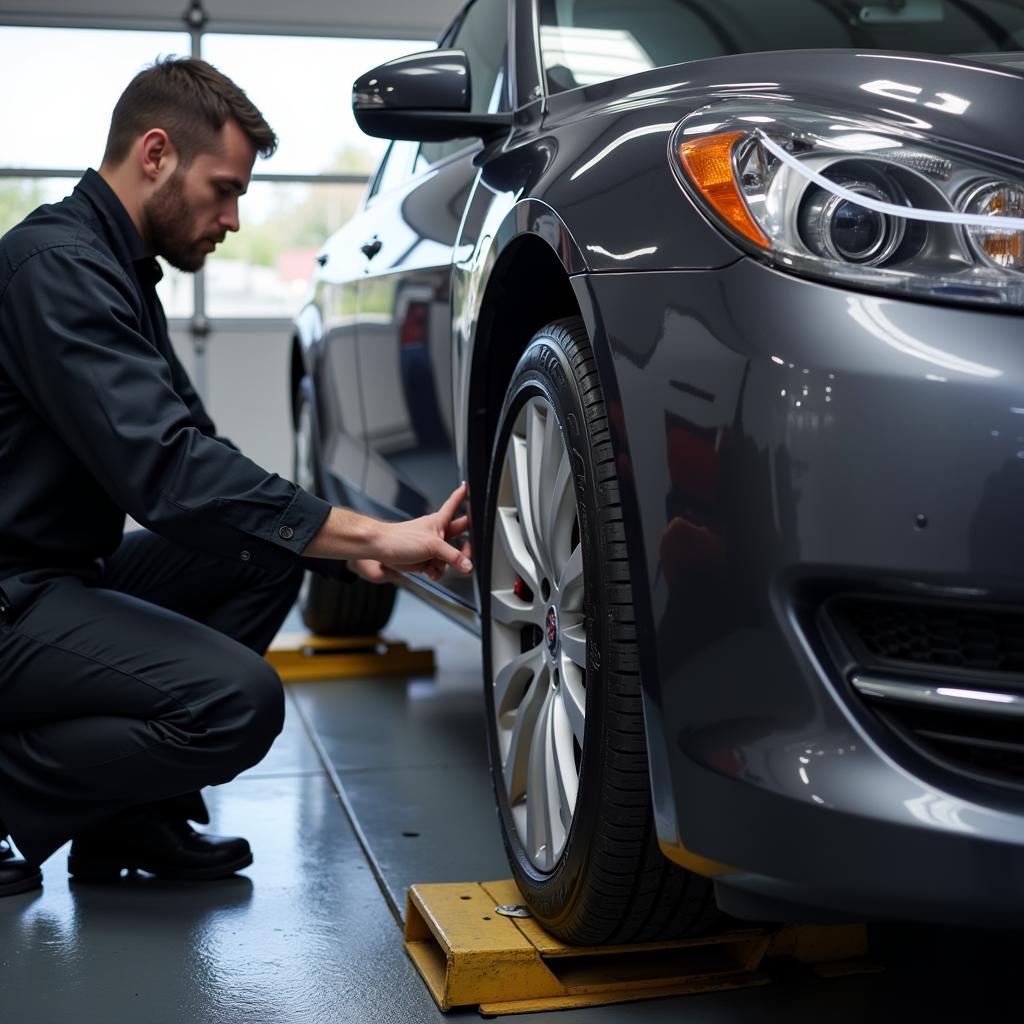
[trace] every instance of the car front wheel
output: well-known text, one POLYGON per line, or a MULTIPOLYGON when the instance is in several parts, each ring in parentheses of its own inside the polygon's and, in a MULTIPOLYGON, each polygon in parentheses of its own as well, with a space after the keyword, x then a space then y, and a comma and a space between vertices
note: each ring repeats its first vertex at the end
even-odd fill
POLYGON ((518 364, 501 413, 488 482, 485 529, 489 547, 482 565, 484 668, 491 768, 506 849, 516 882, 540 924, 567 942, 582 944, 643 942, 705 930, 717 919, 710 882, 669 863, 658 849, 652 814, 627 545, 606 412, 590 345, 580 318, 550 324, 535 335, 518 364))

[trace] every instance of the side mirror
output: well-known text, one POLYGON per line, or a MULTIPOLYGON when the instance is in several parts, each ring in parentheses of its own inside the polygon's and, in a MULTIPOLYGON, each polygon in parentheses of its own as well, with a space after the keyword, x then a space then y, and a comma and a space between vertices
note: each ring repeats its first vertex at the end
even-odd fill
POLYGON ((368 135, 385 138, 418 141, 444 141, 461 138, 481 138, 486 140, 507 133, 512 124, 512 114, 479 114, 470 112, 471 81, 468 60, 462 50, 433 50, 392 60, 361 76, 353 85, 353 109, 357 125, 368 135))

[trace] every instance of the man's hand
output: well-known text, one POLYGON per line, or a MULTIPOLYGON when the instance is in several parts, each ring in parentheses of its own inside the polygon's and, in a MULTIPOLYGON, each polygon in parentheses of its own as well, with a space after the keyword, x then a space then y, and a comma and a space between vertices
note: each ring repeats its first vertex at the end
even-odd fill
POLYGON ((449 565, 464 576, 472 571, 470 544, 467 539, 460 548, 453 547, 450 541, 466 533, 469 527, 468 515, 455 516, 467 497, 467 486, 463 483, 449 497, 437 512, 402 523, 384 524, 372 542, 372 560, 360 559, 350 560, 349 567, 360 576, 373 582, 381 582, 394 578, 400 572, 422 572, 435 581, 440 578, 449 565))
POLYGON ((456 515, 467 497, 467 486, 463 484, 454 491, 437 512, 401 523, 385 523, 359 515, 347 509, 335 508, 304 552, 312 557, 345 558, 351 570, 368 581, 377 583, 394 580, 399 573, 422 572, 437 581, 449 565, 464 576, 472 572, 471 552, 468 540, 458 549, 451 542, 469 530, 469 515, 456 515))

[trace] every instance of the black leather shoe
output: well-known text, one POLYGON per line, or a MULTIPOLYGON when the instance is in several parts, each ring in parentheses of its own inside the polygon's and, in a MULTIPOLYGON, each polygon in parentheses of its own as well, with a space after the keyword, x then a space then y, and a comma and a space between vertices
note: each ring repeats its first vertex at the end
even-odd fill
POLYGON ((38 867, 29 864, 21 858, 12 856, 0 861, 0 897, 11 896, 40 888, 42 884, 42 874, 38 867))
POLYGON ((0 839, 0 862, 14 856, 13 850, 9 842, 5 839, 0 839))
POLYGON ((145 871, 162 878, 189 881, 200 881, 222 879, 251 864, 253 859, 249 843, 243 838, 213 836, 196 833, 187 821, 150 810, 142 810, 74 839, 68 861, 68 872, 79 881, 107 881, 119 878, 123 869, 145 871))

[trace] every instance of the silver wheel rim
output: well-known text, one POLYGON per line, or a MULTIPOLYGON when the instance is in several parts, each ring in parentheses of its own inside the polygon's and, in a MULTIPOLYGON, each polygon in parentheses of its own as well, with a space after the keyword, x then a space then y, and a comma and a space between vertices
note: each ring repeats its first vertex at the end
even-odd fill
MULTIPOLYGON (((295 437, 295 482, 305 490, 315 495, 315 478, 312 462, 313 457, 312 418, 308 401, 303 401, 300 407, 298 424, 295 437)), ((308 603, 312 574, 307 570, 303 575, 297 599, 299 609, 304 609, 308 603)))
POLYGON ((552 405, 542 397, 531 397, 518 413, 504 452, 491 553, 490 612, 491 687, 503 783, 515 828, 529 860, 539 871, 552 872, 562 852, 576 808, 586 721, 586 641, 584 607, 585 587, 576 502, 569 456, 552 405))

